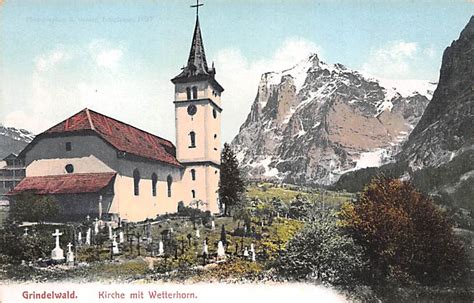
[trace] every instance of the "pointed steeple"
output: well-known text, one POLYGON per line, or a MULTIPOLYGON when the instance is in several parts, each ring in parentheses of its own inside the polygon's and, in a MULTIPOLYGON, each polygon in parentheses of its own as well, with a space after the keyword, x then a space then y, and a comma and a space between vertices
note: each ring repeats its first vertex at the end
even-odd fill
POLYGON ((201 32, 198 13, 198 7, 204 5, 197 2, 197 4, 192 6, 196 8, 196 19, 192 42, 186 66, 182 68, 182 72, 171 80, 174 83, 183 83, 195 81, 208 80, 212 82, 217 85, 218 90, 223 91, 223 89, 215 79, 216 71, 213 64, 212 68, 209 68, 207 62, 201 32))
POLYGON ((208 70, 207 62, 203 43, 201 33, 199 22, 199 18, 196 16, 196 22, 194 31, 193 38, 188 60, 187 67, 190 71, 194 71, 196 75, 201 74, 210 74, 211 70, 208 70))
POLYGON ((192 42, 187 63, 182 72, 171 81, 176 82, 183 82, 178 80, 183 80, 188 78, 203 77, 214 77, 215 73, 215 69, 209 69, 207 63, 199 21, 199 17, 196 15, 196 20, 192 42))

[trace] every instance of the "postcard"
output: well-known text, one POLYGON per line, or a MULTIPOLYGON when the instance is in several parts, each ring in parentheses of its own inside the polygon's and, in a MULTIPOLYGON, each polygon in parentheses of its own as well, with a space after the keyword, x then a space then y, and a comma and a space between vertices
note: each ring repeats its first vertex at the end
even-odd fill
POLYGON ((474 298, 473 270, 474 260, 474 3, 470 1, 361 1, 163 0, 111 1, 3 0, 0 8, 0 302, 379 302, 472 302, 474 298))

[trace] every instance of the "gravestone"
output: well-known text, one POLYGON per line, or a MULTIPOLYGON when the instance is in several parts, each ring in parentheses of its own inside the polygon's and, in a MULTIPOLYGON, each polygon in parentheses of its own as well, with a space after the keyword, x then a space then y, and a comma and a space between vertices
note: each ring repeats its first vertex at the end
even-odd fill
POLYGON ((225 260, 226 256, 224 246, 221 240, 220 242, 219 240, 218 245, 217 252, 217 256, 218 260, 225 260))
POLYGON ((211 222, 211 230, 215 230, 215 222, 213 219, 211 222))
POLYGON ((68 264, 73 265, 74 263, 74 254, 71 249, 73 245, 70 243, 68 243, 67 248, 68 246, 68 251, 66 256, 66 260, 68 264))
POLYGON ((206 240, 204 240, 203 243, 203 247, 202 252, 203 256, 207 256, 208 254, 208 246, 206 240))
POLYGON ((251 243, 250 251, 250 255, 252 262, 255 262, 256 261, 256 257, 255 248, 253 243, 251 243))
POLYGON ((77 237, 77 241, 78 245, 81 245, 82 243, 82 233, 83 232, 79 231, 77 237))
POLYGON ((24 232, 23 236, 26 236, 24 237, 28 236, 28 228, 26 227, 24 228, 24 232))
POLYGON ((246 246, 243 254, 243 255, 246 259, 247 258, 249 257, 249 253, 247 248, 246 246))
POLYGON ((199 229, 196 229, 196 238, 200 238, 200 233, 199 229))
POLYGON ((120 253, 119 250, 118 244, 116 240, 117 236, 115 233, 114 233, 112 237, 113 238, 112 247, 112 253, 115 255, 120 253))
POLYGON ((64 234, 62 233, 61 232, 60 234, 59 229, 56 229, 52 236, 56 238, 55 241, 55 248, 52 250, 51 255, 52 260, 56 261, 60 261, 65 259, 63 250, 60 248, 59 241, 59 237, 64 234))
POLYGON ((164 249, 163 242, 161 239, 159 242, 158 255, 161 256, 164 254, 164 249))
POLYGON ((87 232, 86 233, 86 243, 84 244, 89 245, 91 244, 91 228, 88 228, 87 232))
POLYGON ((120 244, 124 243, 125 239, 124 241, 124 235, 123 231, 120 231, 119 234, 119 242, 120 244))
POLYGON ((99 225, 97 217, 95 220, 94 227, 94 235, 97 235, 99 232, 99 225))
POLYGON ((109 240, 112 240, 113 238, 112 226, 110 225, 108 225, 108 228, 109 240))

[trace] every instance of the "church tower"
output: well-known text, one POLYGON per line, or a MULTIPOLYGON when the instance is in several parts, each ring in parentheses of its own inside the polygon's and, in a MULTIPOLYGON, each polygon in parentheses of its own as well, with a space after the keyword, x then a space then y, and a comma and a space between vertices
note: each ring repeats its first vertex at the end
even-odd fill
POLYGON ((220 172, 221 140, 221 93, 225 90, 215 79, 215 67, 209 68, 206 59, 201 33, 198 15, 198 9, 202 4, 191 6, 196 8, 196 20, 192 42, 187 65, 183 68, 181 73, 171 80, 175 86, 175 101, 176 153, 177 160, 186 167, 182 181, 182 197, 184 204, 188 205, 193 202, 200 201, 205 203, 198 206, 203 210, 208 210, 214 213, 219 212, 218 195, 218 189, 220 172))

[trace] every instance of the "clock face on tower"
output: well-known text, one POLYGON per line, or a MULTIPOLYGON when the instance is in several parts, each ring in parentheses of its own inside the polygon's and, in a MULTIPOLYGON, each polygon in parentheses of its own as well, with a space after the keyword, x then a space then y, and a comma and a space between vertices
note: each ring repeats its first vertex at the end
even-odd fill
POLYGON ((192 104, 193 105, 189 105, 187 108, 187 113, 191 116, 195 115, 197 111, 197 107, 196 106, 192 104))

